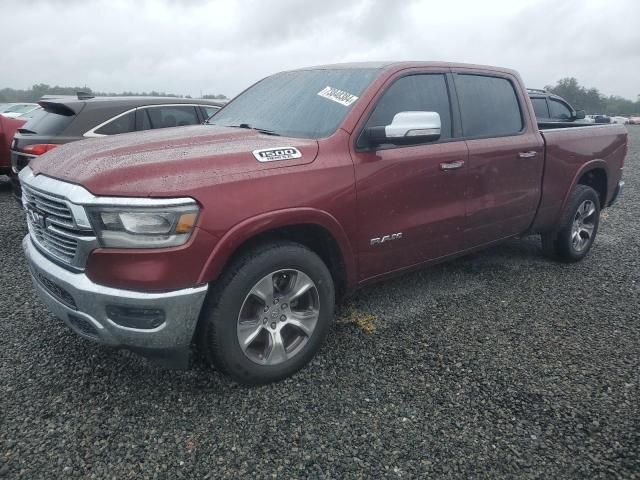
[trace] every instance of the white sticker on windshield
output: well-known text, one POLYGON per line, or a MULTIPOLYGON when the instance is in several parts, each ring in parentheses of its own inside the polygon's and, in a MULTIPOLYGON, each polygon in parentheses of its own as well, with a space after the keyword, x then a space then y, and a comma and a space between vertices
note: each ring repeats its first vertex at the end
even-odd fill
POLYGON ((297 148, 293 147, 278 147, 267 149, 255 150, 252 152, 254 156, 258 161, 262 162, 266 162, 295 159, 303 157, 301 153, 297 148))
POLYGON ((345 106, 349 106, 353 104, 359 97, 342 90, 328 86, 316 94, 322 97, 333 101, 341 104, 345 106))

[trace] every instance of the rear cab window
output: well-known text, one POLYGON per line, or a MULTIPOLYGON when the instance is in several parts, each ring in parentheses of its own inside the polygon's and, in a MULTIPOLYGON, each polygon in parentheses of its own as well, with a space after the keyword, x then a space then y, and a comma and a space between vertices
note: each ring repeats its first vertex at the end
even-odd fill
POLYGON ((571 120, 573 117, 571 109, 565 103, 555 99, 551 98, 549 100, 550 111, 551 113, 551 118, 561 120, 571 120))
POLYGON ((543 97, 534 97, 530 99, 537 119, 546 119, 550 118, 546 99, 543 97))
POLYGON ((477 74, 468 74, 458 73, 454 77, 461 112, 463 135, 468 138, 481 137, 495 137, 519 134, 525 128, 522 113, 516 92, 512 82, 502 77, 477 74))

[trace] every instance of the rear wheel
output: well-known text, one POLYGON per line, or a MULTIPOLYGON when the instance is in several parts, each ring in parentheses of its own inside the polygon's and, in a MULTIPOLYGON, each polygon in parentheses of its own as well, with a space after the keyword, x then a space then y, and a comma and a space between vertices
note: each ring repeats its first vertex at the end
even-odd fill
POLYGON ((584 185, 577 185, 563 213, 559 227, 556 231, 547 233, 542 235, 543 250, 548 254, 566 262, 576 262, 583 259, 591 249, 598 230, 600 214, 600 204, 597 192, 591 187, 584 185))
POLYGON ((334 302, 334 290, 332 278, 324 262, 313 252, 302 245, 286 242, 280 242, 266 245, 242 255, 222 276, 208 297, 203 308, 199 341, 201 349, 214 366, 244 384, 270 383, 289 376, 304 366, 314 355, 323 343, 333 318, 334 302))

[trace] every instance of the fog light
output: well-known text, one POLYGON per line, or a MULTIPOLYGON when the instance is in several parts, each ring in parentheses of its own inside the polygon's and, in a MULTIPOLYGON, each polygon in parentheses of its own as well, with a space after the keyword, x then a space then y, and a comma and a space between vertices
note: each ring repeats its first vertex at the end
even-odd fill
POLYGON ((111 321, 123 327, 139 329, 153 329, 157 328, 163 324, 165 320, 165 314, 163 310, 153 308, 135 307, 107 305, 106 310, 107 315, 111 321))

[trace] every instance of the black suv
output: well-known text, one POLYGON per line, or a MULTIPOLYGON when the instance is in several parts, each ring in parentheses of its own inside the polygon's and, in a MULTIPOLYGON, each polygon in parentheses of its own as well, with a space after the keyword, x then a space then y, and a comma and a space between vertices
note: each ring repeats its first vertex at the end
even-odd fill
POLYGON ((17 174, 34 158, 62 144, 88 138, 153 129, 201 124, 223 106, 224 102, 167 97, 94 97, 80 93, 76 96, 43 98, 38 104, 42 107, 29 121, 16 131, 11 146, 12 171, 10 175, 15 196, 20 197, 21 193, 17 174))
POLYGON ((531 101, 538 121, 542 123, 573 122, 577 120, 581 120, 585 118, 585 110, 580 110, 576 111, 566 100, 559 96, 551 93, 545 90, 537 89, 527 89, 531 101))

